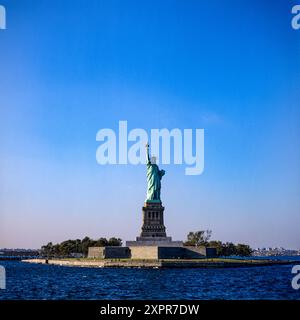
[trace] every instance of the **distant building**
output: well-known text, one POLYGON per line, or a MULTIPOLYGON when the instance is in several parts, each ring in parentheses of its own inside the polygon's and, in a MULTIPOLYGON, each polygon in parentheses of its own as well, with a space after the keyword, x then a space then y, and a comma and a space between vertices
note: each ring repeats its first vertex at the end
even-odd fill
POLYGON ((253 251, 252 255, 255 256, 289 256, 300 255, 300 250, 286 249, 282 247, 276 248, 269 248, 268 249, 264 248, 258 248, 253 251))

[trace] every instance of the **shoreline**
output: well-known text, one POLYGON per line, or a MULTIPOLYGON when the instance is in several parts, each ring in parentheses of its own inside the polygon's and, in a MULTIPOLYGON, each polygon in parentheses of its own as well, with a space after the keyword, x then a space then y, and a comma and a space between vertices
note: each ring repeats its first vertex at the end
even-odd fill
POLYGON ((50 265, 54 265, 72 267, 82 267, 105 268, 233 268, 252 267, 265 266, 282 265, 299 263, 299 261, 291 260, 258 260, 214 258, 206 259, 157 259, 153 260, 115 259, 82 259, 70 258, 68 259, 28 259, 20 260, 23 262, 50 265))

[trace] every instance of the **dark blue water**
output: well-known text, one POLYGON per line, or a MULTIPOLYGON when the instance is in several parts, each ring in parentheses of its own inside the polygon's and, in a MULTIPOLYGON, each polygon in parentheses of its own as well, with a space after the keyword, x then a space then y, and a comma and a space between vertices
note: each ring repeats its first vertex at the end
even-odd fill
POLYGON ((15 261, 0 261, 1 265, 5 266, 7 275, 7 290, 0 290, 0 299, 300 299, 300 290, 294 290, 291 285, 293 274, 291 273, 292 265, 241 268, 211 269, 159 269, 91 268, 68 267, 32 264, 15 261))

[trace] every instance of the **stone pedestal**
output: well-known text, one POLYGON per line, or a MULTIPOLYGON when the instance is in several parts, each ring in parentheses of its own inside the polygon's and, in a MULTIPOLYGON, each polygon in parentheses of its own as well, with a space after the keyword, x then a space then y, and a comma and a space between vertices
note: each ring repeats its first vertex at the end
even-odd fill
POLYGON ((164 208, 161 202, 159 201, 149 201, 144 203, 144 205, 142 209, 142 215, 143 213, 142 222, 142 231, 140 237, 137 237, 137 240, 143 240, 143 238, 166 238, 166 229, 164 225, 164 216, 163 218, 164 208))
POLYGON ((167 237, 166 232, 166 228, 164 224, 164 208, 162 205, 161 201, 153 200, 149 200, 144 203, 142 210, 142 228, 140 236, 136 237, 136 241, 126 241, 126 246, 130 247, 133 246, 173 246, 171 247, 179 246, 183 246, 182 241, 172 241, 172 237, 167 237))

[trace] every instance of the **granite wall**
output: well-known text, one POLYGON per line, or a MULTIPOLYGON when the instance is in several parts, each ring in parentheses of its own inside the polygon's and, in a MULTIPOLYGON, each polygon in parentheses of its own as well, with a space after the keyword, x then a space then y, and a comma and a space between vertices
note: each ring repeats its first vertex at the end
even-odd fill
POLYGON ((155 246, 151 245, 149 246, 143 246, 121 247, 90 247, 88 253, 88 258, 109 259, 123 259, 127 258, 136 259, 196 259, 208 257, 212 257, 216 256, 216 249, 214 248, 199 247, 185 246, 181 247, 161 246, 155 246))

